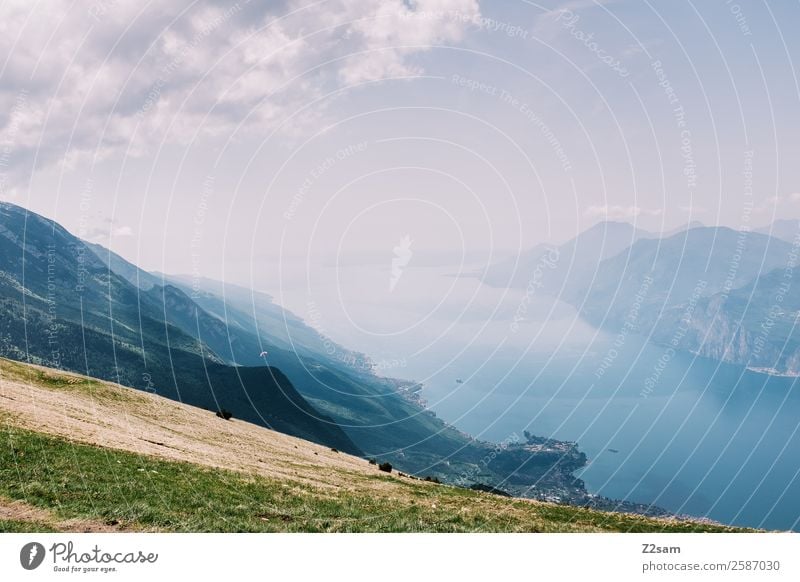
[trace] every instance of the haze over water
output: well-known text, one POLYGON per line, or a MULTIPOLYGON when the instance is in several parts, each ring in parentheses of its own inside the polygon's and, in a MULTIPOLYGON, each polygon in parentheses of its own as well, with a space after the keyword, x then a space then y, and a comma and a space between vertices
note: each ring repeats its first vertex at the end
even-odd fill
MULTIPOLYGON (((591 492, 614 498, 658 505, 673 512, 706 517, 726 523, 774 529, 800 529, 795 516, 800 515, 800 438, 797 420, 800 415, 800 399, 793 378, 774 377, 680 353, 665 358, 666 349, 646 342, 643 337, 628 335, 621 343, 615 333, 596 330, 580 319, 572 307, 554 299, 514 290, 488 288, 475 279, 453 277, 460 267, 406 267, 402 279, 391 292, 387 285, 388 265, 355 265, 340 265, 314 271, 314 280, 292 289, 283 284, 285 306, 305 316, 304 297, 315 303, 318 327, 333 339, 372 356, 385 375, 421 381, 429 407, 446 421, 479 438, 499 442, 522 435, 524 429, 536 435, 577 442, 590 461, 580 475, 591 492), (524 301, 528 308, 516 332, 512 324, 524 301)), ((271 289, 280 303, 279 290, 271 289)))

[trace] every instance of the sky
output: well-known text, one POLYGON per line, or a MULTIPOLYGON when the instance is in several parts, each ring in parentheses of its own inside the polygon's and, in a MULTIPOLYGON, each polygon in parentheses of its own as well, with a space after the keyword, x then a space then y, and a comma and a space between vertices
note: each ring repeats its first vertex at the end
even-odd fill
POLYGON ((544 242, 562 242, 601 220, 626 220, 651 231, 666 231, 691 221, 742 228, 800 216, 800 86, 794 65, 800 55, 798 2, 599 1, 341 0, 260 2, 99 0, 83 4, 57 0, 42 2, 6 0, 0 6, 0 197, 55 219, 83 238, 103 244, 148 269, 172 273, 194 273, 268 288, 288 265, 302 273, 333 262, 401 261, 411 251, 415 260, 443 265, 485 261, 544 242))

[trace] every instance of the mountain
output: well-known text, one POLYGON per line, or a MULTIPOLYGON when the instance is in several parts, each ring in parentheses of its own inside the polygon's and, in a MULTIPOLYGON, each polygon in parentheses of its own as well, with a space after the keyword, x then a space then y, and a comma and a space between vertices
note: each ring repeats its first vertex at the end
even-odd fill
POLYGON ((695 220, 682 225, 664 231, 659 234, 653 233, 646 238, 668 238, 676 234, 692 229, 706 227, 701 221, 695 220))
POLYGON ((800 327, 797 322, 800 315, 800 274, 791 263, 758 277, 749 284, 728 293, 717 293, 699 300, 689 315, 681 314, 677 307, 666 312, 653 334, 657 341, 666 343, 671 336, 677 338, 676 346, 699 355, 769 373, 800 376, 800 327), (677 328, 683 331, 678 337, 674 332, 677 328))
POLYGON ((779 220, 754 232, 691 224, 660 236, 639 230, 627 223, 601 223, 559 247, 536 247, 524 255, 514 276, 512 263, 494 265, 486 271, 484 280, 487 284, 517 286, 534 285, 538 291, 555 296, 573 305, 586 320, 611 332, 638 332, 655 343, 676 348, 713 359, 780 374, 800 374, 800 337, 794 325, 800 305, 795 299, 800 284, 792 266, 797 261, 794 243, 800 230, 798 220, 779 220))
POLYGON ((646 231, 626 222, 605 221, 596 224, 562 245, 540 244, 516 257, 507 259, 489 266, 482 272, 472 274, 482 278, 485 284, 496 287, 524 288, 541 273, 542 288, 552 295, 564 294, 571 296, 570 287, 582 279, 585 286, 585 275, 594 273, 601 261, 617 256, 641 239, 664 239, 691 229, 704 227, 698 220, 660 233, 646 231))
POLYGON ((199 276, 170 275, 145 271, 102 245, 87 243, 89 247, 106 266, 146 293, 157 287, 164 287, 162 300, 169 302, 176 308, 176 318, 183 312, 183 329, 203 327, 201 322, 189 321, 189 311, 201 306, 203 316, 211 316, 219 322, 210 324, 216 327, 220 321, 229 337, 222 339, 217 331, 211 333, 216 342, 206 334, 206 341, 218 347, 218 353, 225 353, 231 363, 257 365, 264 362, 259 354, 272 348, 271 360, 284 358, 288 352, 330 361, 332 351, 335 355, 332 361, 341 364, 345 363, 358 370, 371 371, 372 365, 367 356, 334 343, 306 324, 301 318, 277 305, 268 294, 230 283, 199 276), (237 341, 247 345, 243 348, 236 345, 237 341))
POLYGON ((306 324, 302 318, 274 303, 270 295, 227 282, 223 282, 207 278, 175 275, 162 275, 167 282, 181 289, 206 311, 232 326, 261 338, 265 342, 277 348, 341 365, 347 364, 355 371, 371 371, 372 365, 367 355, 348 349, 334 342, 306 324))
POLYGON ((538 245, 518 256, 490 266, 484 272, 477 274, 485 284, 496 287, 524 288, 533 285, 548 294, 571 300, 576 289, 576 283, 595 271, 602 260, 616 255, 640 239, 653 235, 624 222, 609 222, 599 223, 560 246, 546 245, 538 245))
POLYGON ((266 295, 209 280, 173 278, 147 273, 121 257, 98 246, 88 246, 55 223, 8 203, 0 206, 0 263, 4 265, 0 289, 4 309, 0 318, 0 355, 110 380, 210 410, 229 410, 235 417, 345 451, 388 460, 403 471, 434 476, 450 482, 501 484, 506 491, 537 498, 585 500, 587 491, 573 473, 587 461, 575 444, 550 441, 533 446, 503 447, 474 439, 442 421, 413 398, 417 383, 377 376, 364 356, 338 346, 277 305, 266 295))
MULTIPOLYGON (((238 418, 358 454, 362 452, 332 420, 319 412, 302 397, 280 369, 264 366, 244 368, 226 365, 226 358, 216 353, 203 338, 183 330, 197 328, 187 322, 206 318, 180 290, 154 286, 146 293, 109 269, 91 249, 56 223, 14 205, 2 203, 0 207, 0 263, 3 267, 0 278, 0 355, 108 379, 210 410, 227 410, 238 418)), ((209 339, 216 341, 221 330, 216 326, 217 337, 209 333, 209 339)))
POLYGON ((779 239, 789 243, 794 243, 800 233, 800 220, 796 219, 777 219, 771 224, 755 229, 756 232, 768 235, 779 239))
POLYGON ((636 242, 627 250, 601 263, 597 269, 597 276, 582 285, 582 298, 578 306, 583 316, 594 325, 618 329, 626 324, 634 326, 644 333, 654 328, 664 310, 675 308, 678 312, 691 310, 700 298, 742 287, 763 273, 778 268, 786 262, 792 247, 784 242, 759 233, 737 231, 724 227, 702 227, 688 230, 664 239, 644 239, 636 242))
POLYGON ((386 472, 367 460, 235 419, 227 423, 207 411, 128 388, 79 375, 0 359, 0 416, 4 438, 0 450, 0 532, 338 532, 588 532, 605 531, 670 532, 743 531, 702 520, 665 519, 508 498, 500 490, 487 486, 475 487, 495 494, 442 485, 394 471, 386 472))
POLYGON ((92 243, 83 241, 86 246, 108 269, 126 280, 137 288, 147 291, 158 285, 163 285, 163 280, 159 277, 144 270, 129 262, 117 254, 97 243, 92 243))
POLYGON ((602 262, 598 271, 602 274, 585 288, 585 297, 579 306, 582 316, 595 325, 615 332, 636 331, 657 344, 765 372, 794 375, 800 374, 800 334, 795 326, 800 308, 800 273, 796 272, 797 250, 785 241, 756 232, 738 231, 723 227, 703 227, 689 230, 663 240, 640 240, 624 253, 602 262))
MULTIPOLYGON (((502 482, 512 475, 507 487, 520 494, 539 496, 541 491, 572 498, 583 496, 583 485, 570 474, 585 464, 585 458, 573 444, 551 441, 548 446, 514 451, 506 446, 499 450, 495 444, 478 441, 446 424, 419 404, 412 396, 417 383, 375 375, 368 356, 347 349, 320 334, 296 316, 275 304, 270 296, 228 283, 201 278, 163 275, 167 287, 173 285, 191 297, 207 313, 219 319, 228 333, 223 347, 209 340, 216 335, 204 332, 201 337, 220 353, 244 365, 263 349, 268 351, 268 361, 283 371, 302 395, 316 408, 333 419, 368 456, 386 459, 406 471, 421 474, 430 474, 446 481, 465 479, 470 482, 479 478, 492 483, 502 482), (536 483, 538 489, 530 491, 530 485, 536 483), (484 462, 488 453, 492 458, 491 462, 484 462)), ((206 322, 201 317, 196 321, 200 329, 205 329, 206 322)))

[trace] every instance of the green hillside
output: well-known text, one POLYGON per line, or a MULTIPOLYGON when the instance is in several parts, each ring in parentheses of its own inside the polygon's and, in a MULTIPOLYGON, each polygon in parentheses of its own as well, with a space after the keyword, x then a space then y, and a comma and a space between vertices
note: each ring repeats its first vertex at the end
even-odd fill
POLYGON ((739 531, 698 521, 656 519, 504 497, 433 483, 393 472, 387 473, 362 459, 241 421, 223 421, 211 413, 152 395, 81 376, 0 360, 0 531, 335 532, 682 532, 739 531))
MULTIPOLYGON (((191 332, 203 314, 181 291, 155 288, 145 293, 108 268, 84 243, 54 222, 6 202, 0 205, 0 356, 78 372, 113 381, 207 409, 230 411, 239 418, 357 454, 360 450, 335 422, 309 404, 280 370, 265 366, 242 368, 232 366, 202 338, 191 332)), ((218 343, 225 337, 224 323, 216 320, 203 331, 218 343)))
POLYGON ((7 277, 0 279, 0 356, 83 373, 208 409, 232 411, 234 417, 353 453, 384 458, 407 472, 422 472, 446 481, 490 483, 521 494, 582 502, 586 495, 582 482, 572 474, 587 461, 573 444, 551 442, 551 447, 501 447, 474 439, 448 425, 397 389, 410 382, 383 378, 354 362, 365 357, 329 342, 295 315, 274 304, 269 296, 235 286, 202 279, 189 281, 152 274, 97 245, 89 245, 53 222, 12 204, 0 203, 0 266, 7 277))

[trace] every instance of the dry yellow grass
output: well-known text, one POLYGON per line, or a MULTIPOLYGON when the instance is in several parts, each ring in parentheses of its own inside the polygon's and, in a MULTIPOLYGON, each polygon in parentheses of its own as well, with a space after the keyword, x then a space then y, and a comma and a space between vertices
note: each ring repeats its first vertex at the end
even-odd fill
POLYGON ((79 442, 159 457, 294 481, 324 488, 352 486, 351 474, 374 475, 377 469, 363 459, 346 454, 334 452, 329 448, 235 419, 225 421, 210 412, 147 393, 75 374, 0 359, 0 410, 8 413, 15 426, 79 442))

